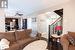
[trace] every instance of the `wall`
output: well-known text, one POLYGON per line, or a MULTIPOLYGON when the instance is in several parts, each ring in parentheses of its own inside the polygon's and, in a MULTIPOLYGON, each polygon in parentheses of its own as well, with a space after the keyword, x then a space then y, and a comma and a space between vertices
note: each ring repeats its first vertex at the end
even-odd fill
POLYGON ((48 27, 47 16, 46 18, 45 14, 41 14, 37 16, 37 31, 42 34, 42 37, 48 38, 48 27))
MULTIPOLYGON (((57 9, 63 8, 63 34, 67 33, 68 31, 74 31, 75 32, 75 22, 74 21, 75 21, 75 1, 74 0, 72 0, 68 2, 56 7, 57 9)), ((43 32, 44 31, 45 32, 47 30, 41 29, 43 27, 44 28, 44 26, 46 26, 46 25, 41 25, 42 27, 41 28, 39 23, 39 29, 38 30, 39 30, 39 33, 40 31, 43 32), (42 30, 43 30, 43 31, 42 30)), ((44 16, 42 17, 41 15, 39 18, 41 17, 42 19, 44 16)), ((41 23, 42 24, 42 23, 41 23)), ((46 23, 45 24, 46 24, 46 23)), ((48 31, 48 30, 47 31, 48 31)))
POLYGON ((32 23, 30 22, 32 22, 31 18, 27 18, 27 29, 32 29, 32 23))
POLYGON ((22 18, 18 18, 18 21, 19 29, 22 29, 22 24, 23 26, 22 22, 22 18))
POLYGON ((47 26, 48 22, 47 24, 47 19, 45 15, 46 14, 39 14, 41 15, 37 16, 37 28, 38 32, 43 33, 44 32, 48 33, 47 29, 48 27, 47 26))
POLYGON ((64 13, 63 18, 63 33, 67 33, 69 31, 74 31, 75 33, 75 1, 73 0, 72 0, 68 3, 63 5, 64 12, 62 13, 64 13))
POLYGON ((0 9, 0 32, 5 32, 5 20, 4 13, 4 9, 0 9))

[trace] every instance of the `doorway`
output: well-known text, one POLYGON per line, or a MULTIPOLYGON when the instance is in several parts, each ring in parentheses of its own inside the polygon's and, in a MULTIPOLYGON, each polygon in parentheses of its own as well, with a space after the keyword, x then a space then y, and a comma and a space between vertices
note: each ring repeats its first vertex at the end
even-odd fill
POLYGON ((5 18, 5 29, 6 31, 10 31, 14 29, 18 30, 19 28, 18 23, 18 19, 16 18, 5 18))
POLYGON ((22 29, 27 29, 27 19, 23 19, 23 25, 22 29))

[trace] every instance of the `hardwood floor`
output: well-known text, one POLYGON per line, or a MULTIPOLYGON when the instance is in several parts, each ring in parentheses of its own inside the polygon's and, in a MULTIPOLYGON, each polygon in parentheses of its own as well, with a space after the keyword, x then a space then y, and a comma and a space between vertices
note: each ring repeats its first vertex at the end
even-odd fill
POLYGON ((57 42, 56 44, 54 41, 52 45, 51 43, 49 47, 48 45, 48 50, 63 50, 62 45, 61 44, 57 42))

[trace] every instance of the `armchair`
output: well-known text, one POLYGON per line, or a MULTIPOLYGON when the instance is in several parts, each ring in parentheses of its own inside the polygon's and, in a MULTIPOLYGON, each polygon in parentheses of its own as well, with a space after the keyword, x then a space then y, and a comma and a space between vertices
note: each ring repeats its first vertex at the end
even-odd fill
POLYGON ((70 43, 68 39, 69 36, 66 35, 70 35, 75 41, 75 32, 68 32, 68 34, 63 35, 60 40, 62 47, 63 45, 63 50, 75 50, 75 46, 71 44, 70 43))

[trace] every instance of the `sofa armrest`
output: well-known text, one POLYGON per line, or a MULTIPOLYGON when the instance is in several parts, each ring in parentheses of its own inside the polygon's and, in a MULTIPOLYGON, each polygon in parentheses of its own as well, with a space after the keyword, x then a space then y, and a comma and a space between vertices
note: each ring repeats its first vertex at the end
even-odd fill
POLYGON ((60 42, 63 47, 63 50, 68 50, 69 42, 66 37, 66 35, 64 35, 60 38, 60 42))
POLYGON ((13 44, 8 48, 4 50, 20 50, 20 46, 17 44, 13 44))

